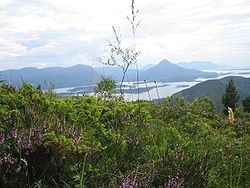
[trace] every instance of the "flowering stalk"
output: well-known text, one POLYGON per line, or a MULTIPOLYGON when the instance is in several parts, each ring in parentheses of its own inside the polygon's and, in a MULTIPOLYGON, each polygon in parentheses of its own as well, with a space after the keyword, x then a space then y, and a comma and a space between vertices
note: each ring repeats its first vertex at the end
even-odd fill
POLYGON ((234 125, 235 119, 235 115, 232 109, 233 108, 228 107, 228 117, 230 125, 234 125))

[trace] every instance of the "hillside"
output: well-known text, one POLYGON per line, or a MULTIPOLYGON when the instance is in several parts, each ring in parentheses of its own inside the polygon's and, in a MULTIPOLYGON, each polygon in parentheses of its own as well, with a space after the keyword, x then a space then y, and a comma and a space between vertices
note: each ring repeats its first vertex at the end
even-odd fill
POLYGON ((232 79, 234 80, 235 84, 236 87, 240 96, 240 101, 250 94, 250 78, 239 77, 235 77, 231 76, 230 77, 226 77, 221 79, 215 80, 210 80, 203 82, 200 83, 190 88, 181 91, 175 94, 176 95, 181 95, 186 96, 189 100, 193 100, 198 97, 201 96, 207 96, 215 100, 218 105, 219 106, 223 105, 221 104, 220 103, 222 95, 225 93, 225 87, 229 80, 232 79))
POLYGON ((233 126, 228 121, 228 117, 216 111, 213 104, 209 100, 199 99, 189 102, 181 98, 172 97, 164 99, 164 103, 155 103, 147 101, 127 102, 119 99, 107 100, 103 98, 86 96, 80 97, 58 97, 49 92, 43 92, 28 84, 24 85, 17 89, 7 85, 0 85, 0 187, 68 187, 95 188, 99 187, 130 188, 158 187, 166 188, 185 187, 235 187, 242 188, 249 187, 249 137, 250 113, 237 112, 237 120, 233 126))
POLYGON ((100 75, 93 68, 89 66, 79 64, 71 67, 66 68, 60 67, 53 67, 41 69, 33 68, 25 68, 18 70, 8 70, 0 72, 0 80, 5 80, 12 85, 19 87, 21 85, 25 82, 33 84, 34 86, 41 85, 43 89, 49 88, 53 85, 56 88, 66 87, 70 87, 84 85, 94 84, 100 79, 100 75))
POLYGON ((141 73, 140 79, 144 80, 159 81, 164 82, 168 82, 187 81, 191 81, 198 78, 207 78, 216 77, 217 75, 217 73, 213 73, 203 72, 198 70, 192 69, 187 69, 174 64, 166 60, 163 60, 158 64, 152 67, 141 73))

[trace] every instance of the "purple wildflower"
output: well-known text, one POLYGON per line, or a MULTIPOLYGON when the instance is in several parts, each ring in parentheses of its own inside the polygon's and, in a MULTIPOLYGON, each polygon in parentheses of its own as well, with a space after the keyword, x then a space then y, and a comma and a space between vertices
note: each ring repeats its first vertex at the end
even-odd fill
POLYGON ((164 184, 164 188, 177 188, 178 186, 179 177, 177 176, 169 176, 168 179, 164 184))
POLYGON ((137 188, 138 186, 139 180, 138 182, 137 176, 133 176, 135 177, 131 179, 127 179, 122 183, 122 187, 121 185, 120 188, 137 188))

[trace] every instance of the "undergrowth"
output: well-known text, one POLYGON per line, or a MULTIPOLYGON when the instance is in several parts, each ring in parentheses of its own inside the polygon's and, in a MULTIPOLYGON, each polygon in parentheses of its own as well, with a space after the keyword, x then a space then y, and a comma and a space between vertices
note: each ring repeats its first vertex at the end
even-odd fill
POLYGON ((162 187, 166 188, 187 187, 250 187, 249 172, 250 114, 236 109, 235 120, 233 125, 228 121, 228 117, 216 111, 212 100, 205 98, 199 98, 192 102, 187 102, 184 98, 178 97, 167 98, 161 103, 155 103, 146 101, 128 102, 120 100, 102 100, 102 98, 88 97, 69 97, 61 98, 57 97, 51 92, 45 93, 38 89, 34 89, 31 85, 25 84, 19 90, 7 85, 0 86, 0 187, 114 187, 128 188, 145 187, 162 187))

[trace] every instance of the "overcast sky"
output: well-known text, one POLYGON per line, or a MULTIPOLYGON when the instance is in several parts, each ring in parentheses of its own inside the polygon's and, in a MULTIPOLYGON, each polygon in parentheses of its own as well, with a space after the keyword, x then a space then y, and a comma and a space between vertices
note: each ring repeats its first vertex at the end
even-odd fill
MULTIPOLYGON (((17 0, 0 0, 0 69, 18 68, 28 66, 42 67, 53 66, 69 66, 81 63, 91 65, 97 67, 96 58, 104 55, 107 44, 107 40, 112 40, 112 26, 119 28, 125 41, 131 37, 129 24, 125 17, 130 14, 130 0, 17 0)), ((208 61, 229 66, 250 66, 250 0, 136 0, 136 7, 140 10, 139 18, 141 22, 137 32, 137 44, 141 54, 139 61, 140 66, 153 63, 155 64, 165 58, 174 63, 195 60, 208 61)))

